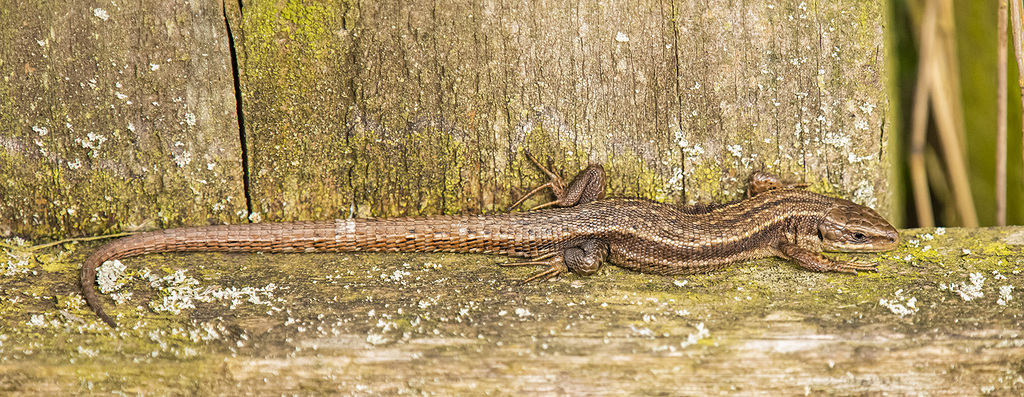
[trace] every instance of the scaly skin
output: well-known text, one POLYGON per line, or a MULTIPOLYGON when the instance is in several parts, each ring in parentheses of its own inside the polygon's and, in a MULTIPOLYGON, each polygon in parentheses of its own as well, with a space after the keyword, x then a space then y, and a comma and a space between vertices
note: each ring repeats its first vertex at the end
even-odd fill
POLYGON ((508 265, 545 265, 549 267, 527 280, 550 278, 569 270, 579 274, 592 274, 604 261, 640 272, 671 275, 710 271, 738 261, 771 256, 787 258, 805 269, 822 272, 874 271, 874 264, 834 261, 822 255, 822 251, 876 252, 893 249, 899 242, 899 233, 874 210, 845 200, 796 189, 803 184, 786 183, 764 173, 755 173, 747 199, 730 203, 684 207, 640 199, 603 199, 604 173, 600 165, 592 165, 578 175, 566 189, 557 175, 547 171, 558 200, 542 205, 563 207, 497 215, 470 215, 383 219, 355 219, 327 221, 190 227, 142 233, 111 242, 89 256, 83 265, 81 281, 85 299, 103 321, 116 328, 116 323, 105 312, 94 288, 97 269, 105 261, 151 253, 185 251, 257 252, 338 252, 377 251, 486 253, 533 259, 508 265))

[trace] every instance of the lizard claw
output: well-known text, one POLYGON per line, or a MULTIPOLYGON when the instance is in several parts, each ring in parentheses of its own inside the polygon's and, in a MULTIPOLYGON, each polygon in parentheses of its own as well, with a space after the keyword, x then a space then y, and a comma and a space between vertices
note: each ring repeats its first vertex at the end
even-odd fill
POLYGON ((769 190, 780 189, 787 189, 804 188, 810 185, 804 182, 797 182, 781 180, 777 176, 762 171, 758 171, 751 175, 749 185, 747 192, 747 197, 749 198, 769 190))
POLYGON ((518 201, 508 208, 508 212, 521 205, 524 201, 544 188, 551 188, 557 199, 554 201, 539 205, 530 209, 534 210, 558 204, 564 195, 564 182, 562 178, 542 165, 528 152, 524 152, 527 158, 550 178, 549 182, 537 187, 519 199, 518 201))
POLYGON ((606 182, 603 167, 598 164, 592 164, 577 174, 567 187, 561 177, 543 166, 529 153, 525 152, 527 157, 550 178, 548 182, 534 189, 510 207, 509 211, 520 205, 526 199, 544 188, 551 188, 556 200, 534 207, 530 210, 535 210, 551 206, 567 207, 587 203, 604 198, 606 182))
POLYGON ((526 284, 536 280, 545 281, 551 280, 567 270, 567 269, 563 264, 559 263, 560 264, 551 264, 549 268, 545 269, 522 281, 521 284, 526 284))
POLYGON ((521 266, 540 265, 545 265, 549 267, 537 273, 522 281, 521 284, 525 284, 536 280, 547 281, 569 270, 561 256, 556 256, 559 252, 552 252, 530 261, 505 263, 499 265, 505 267, 521 266))
POLYGON ((856 274, 860 271, 873 272, 877 272, 876 264, 860 262, 856 261, 842 261, 834 263, 834 271, 853 274, 856 274))

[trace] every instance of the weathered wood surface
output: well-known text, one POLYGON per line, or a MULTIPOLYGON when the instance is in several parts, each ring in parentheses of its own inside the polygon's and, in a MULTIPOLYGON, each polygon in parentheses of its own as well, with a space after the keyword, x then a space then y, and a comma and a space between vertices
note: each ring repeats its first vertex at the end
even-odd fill
MULTIPOLYGON (((4 2, 0 9, 0 125, 0 232, 42 239, 145 227, 245 221, 456 212, 487 212, 500 209, 541 179, 520 154, 527 149, 570 173, 589 161, 607 164, 611 196, 635 195, 673 202, 737 198, 746 175, 761 167, 887 211, 886 104, 883 87, 882 4, 869 2, 746 4, 733 2, 620 4, 457 2, 224 2, 196 1, 85 4, 4 2), (238 91, 232 73, 231 48, 237 56, 238 91)), ((459 393, 609 393, 820 392, 1020 392, 1020 298, 998 306, 999 286, 1013 285, 1020 292, 1021 244, 1001 241, 1021 229, 979 230, 967 256, 958 251, 967 233, 951 230, 927 251, 921 246, 881 256, 881 274, 854 276, 810 274, 768 259, 710 275, 670 278, 607 269, 594 276, 519 287, 529 269, 498 269, 494 257, 449 255, 161 255, 126 260, 129 279, 114 310, 124 327, 113 333, 84 308, 78 295, 78 267, 98 243, 70 244, 28 252, 16 247, 0 255, 0 389, 4 394, 141 392, 150 394, 459 393), (939 284, 967 283, 974 272, 986 276, 983 298, 967 301, 939 284), (913 296, 919 311, 901 318, 879 303, 882 298, 906 305, 913 296)))
POLYGON ((246 218, 246 198, 242 183, 241 150, 227 34, 217 0, 185 2, 145 1, 118 6, 109 2, 56 1, 0 1, 0 164, 0 237, 12 234, 34 238, 91 235, 120 230, 206 223, 212 220, 235 223, 246 218))
POLYGON ((881 2, 639 2, 446 2, 269 2, 178 1, 123 4, 8 2, 0 9, 2 45, 0 96, 0 181, 0 233, 38 238, 89 235, 118 230, 260 219, 264 221, 365 216, 493 211, 503 209, 541 177, 521 155, 527 149, 570 174, 590 161, 607 165, 611 194, 676 201, 720 201, 740 196, 747 174, 763 168, 888 211, 887 136, 881 2), (232 77, 232 48, 237 56, 238 90, 232 77))
POLYGON ((132 296, 116 306, 104 296, 123 328, 112 331, 83 306, 77 288, 78 265, 97 243, 51 247, 28 254, 12 251, 25 265, 0 253, 4 282, 0 294, 0 392, 8 396, 46 393, 241 394, 523 394, 708 394, 730 393, 784 395, 807 394, 1020 395, 1024 390, 1024 281, 1024 226, 995 229, 903 230, 904 243, 896 252, 858 257, 880 263, 878 274, 845 275, 808 273, 776 259, 740 264, 717 273, 673 278, 638 274, 609 266, 590 277, 567 276, 549 283, 517 285, 533 269, 500 269, 501 258, 479 255, 429 254, 167 254, 127 259, 127 283, 118 291, 132 296), (183 276, 151 286, 147 272, 159 280, 184 269, 183 276), (171 312, 172 304, 190 300, 197 308, 171 312))
POLYGON ((883 84, 882 3, 853 1, 824 3, 650 2, 403 2, 381 1, 353 5, 286 7, 247 4, 242 10, 244 39, 243 95, 252 179, 253 208, 269 220, 345 216, 353 205, 360 216, 490 211, 506 208, 519 192, 540 180, 519 152, 526 150, 555 159, 560 168, 575 170, 595 161, 609 168, 611 193, 679 201, 722 200, 738 197, 751 170, 764 168, 856 196, 860 201, 883 207, 888 195, 885 152, 887 103, 883 84))

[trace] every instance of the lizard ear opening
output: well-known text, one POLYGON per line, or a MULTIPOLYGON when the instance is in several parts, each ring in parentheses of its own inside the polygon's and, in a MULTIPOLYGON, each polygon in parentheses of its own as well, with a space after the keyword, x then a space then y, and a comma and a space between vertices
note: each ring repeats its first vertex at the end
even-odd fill
POLYGON ((837 223, 831 216, 826 216, 826 218, 819 224, 817 229, 819 238, 824 242, 836 241, 842 239, 842 225, 837 223))

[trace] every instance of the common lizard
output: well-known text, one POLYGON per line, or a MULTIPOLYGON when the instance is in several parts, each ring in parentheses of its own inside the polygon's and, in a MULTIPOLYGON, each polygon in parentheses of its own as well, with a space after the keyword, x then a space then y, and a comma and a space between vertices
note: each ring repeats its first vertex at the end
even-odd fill
POLYGON ((117 324, 104 310, 95 289, 97 268, 106 261, 150 253, 183 251, 258 252, 347 252, 360 251, 451 252, 496 254, 530 259, 502 266, 544 265, 548 267, 524 281, 552 278, 567 271, 592 275, 605 260, 621 267, 647 273, 670 275, 711 271, 737 261, 773 256, 789 259, 804 269, 821 272, 875 271, 874 264, 831 260, 820 253, 824 251, 878 252, 892 249, 899 243, 899 232, 874 210, 852 202, 803 190, 804 184, 784 182, 769 174, 754 172, 746 199, 724 204, 677 206, 644 199, 618 198, 604 200, 605 174, 601 164, 592 164, 577 175, 567 187, 559 176, 537 164, 551 180, 524 196, 523 200, 543 188, 553 189, 556 200, 525 212, 500 214, 356 219, 187 227, 140 233, 105 244, 86 259, 81 274, 81 286, 87 303, 104 322, 115 328, 117 324))

